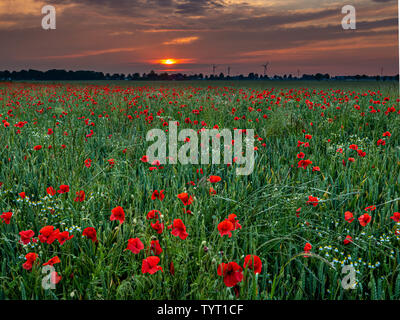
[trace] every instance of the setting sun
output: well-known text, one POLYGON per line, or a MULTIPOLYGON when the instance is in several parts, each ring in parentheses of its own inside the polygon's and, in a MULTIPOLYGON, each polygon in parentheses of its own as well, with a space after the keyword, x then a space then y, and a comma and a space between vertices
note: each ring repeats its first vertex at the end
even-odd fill
POLYGON ((164 59, 160 60, 160 62, 161 64, 170 65, 176 64, 178 62, 174 59, 164 59))

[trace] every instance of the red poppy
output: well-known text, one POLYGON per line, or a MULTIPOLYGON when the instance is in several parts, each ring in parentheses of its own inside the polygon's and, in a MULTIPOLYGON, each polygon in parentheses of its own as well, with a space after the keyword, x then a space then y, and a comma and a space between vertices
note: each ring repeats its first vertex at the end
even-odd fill
POLYGON ((57 237, 58 241, 59 241, 60 245, 62 245, 67 241, 73 238, 74 236, 75 235, 70 235, 68 231, 62 231, 64 232, 60 232, 57 237))
POLYGON ((346 245, 352 242, 353 240, 351 236, 349 235, 347 235, 343 242, 344 242, 345 246, 346 245))
POLYGON ((163 200, 165 196, 164 193, 164 189, 159 191, 157 190, 153 191, 151 198, 152 200, 159 199, 161 201, 163 200))
POLYGON ((217 273, 219 276, 223 276, 225 285, 228 287, 232 287, 234 286, 241 281, 242 281, 243 277, 242 268, 235 262, 230 262, 228 263, 222 263, 218 266, 217 273))
POLYGON ((59 234, 59 229, 55 229, 54 226, 45 226, 38 232, 40 233, 38 237, 40 241, 40 242, 44 243, 51 244, 56 240, 59 234))
POLYGON ((115 164, 115 160, 114 159, 111 159, 107 160, 110 166, 110 168, 113 168, 115 164))
POLYGON ((306 243, 304 247, 304 251, 307 252, 308 252, 312 249, 312 245, 310 243, 306 243))
POLYGON ((385 140, 381 139, 380 138, 377 142, 377 146, 382 145, 383 147, 386 143, 385 140))
POLYGON ((236 220, 236 215, 232 213, 232 214, 229 215, 227 220, 231 222, 233 225, 233 230, 240 229, 243 227, 240 225, 238 220, 236 220))
POLYGON ((232 235, 231 231, 234 230, 234 226, 232 222, 226 219, 225 220, 219 223, 218 226, 218 231, 220 232, 220 236, 223 237, 224 235, 228 235, 229 238, 233 236, 232 235))
POLYGON ((149 211, 146 218, 148 219, 146 220, 155 219, 159 219, 161 214, 161 212, 157 210, 153 210, 149 211))
POLYGON ((151 227, 159 234, 163 234, 162 233, 164 229, 164 223, 160 223, 157 219, 156 223, 151 223, 151 227))
POLYGON ((371 218, 371 216, 367 213, 364 214, 358 218, 359 221, 361 226, 365 227, 369 222, 370 224, 371 218))
POLYGON ((22 198, 20 199, 24 199, 26 196, 25 192, 21 192, 20 194, 19 192, 19 196, 22 198))
POLYGON ((308 199, 307 204, 313 205, 315 208, 318 204, 318 200, 319 201, 317 197, 311 196, 309 196, 308 199))
POLYGON ((1 216, 0 217, 3 221, 6 224, 10 224, 10 221, 13 214, 12 212, 3 212, 1 216))
POLYGON ((128 238, 128 243, 127 248, 123 251, 129 250, 135 254, 137 254, 142 250, 144 249, 144 245, 143 244, 139 238, 130 238, 129 240, 128 238))
POLYGON ((87 168, 90 168, 91 166, 91 162, 93 161, 89 158, 85 160, 84 163, 87 168))
POLYGON ((153 254, 158 255, 160 255, 162 252, 163 251, 159 243, 159 240, 152 240, 151 243, 150 248, 153 253, 153 254))
POLYGON ((32 269, 33 264, 37 258, 38 256, 38 254, 34 253, 29 253, 25 255, 26 261, 23 265, 23 268, 28 271, 32 269))
POLYGON ((36 151, 43 149, 42 148, 42 146, 40 145, 36 145, 36 147, 35 145, 33 149, 36 151))
POLYGON ((51 186, 47 188, 46 191, 48 194, 48 195, 53 196, 56 194, 56 190, 51 186))
POLYGON ((182 221, 181 219, 174 219, 173 225, 173 229, 171 232, 171 234, 177 237, 179 237, 183 240, 185 240, 187 238, 188 234, 186 231, 186 227, 182 221))
POLYGON ((51 283, 56 284, 58 284, 62 278, 62 276, 61 276, 55 271, 54 270, 51 274, 51 275, 50 279, 51 283))
POLYGON ((303 159, 305 156, 306 155, 302 152, 301 152, 297 154, 297 158, 299 159, 303 159))
POLYGON ((215 195, 217 193, 216 190, 211 187, 210 186, 209 193, 211 195, 215 195))
POLYGON ((149 160, 147 155, 144 155, 140 160, 145 163, 147 163, 149 160))
POLYGON ((304 160, 300 160, 298 163, 298 168, 300 168, 300 167, 304 169, 306 169, 308 165, 312 164, 312 161, 308 159, 304 160))
POLYGON ((94 242, 97 242, 97 234, 96 230, 92 227, 88 227, 86 228, 85 228, 82 234, 83 236, 87 236, 86 237, 94 242))
POLYGON ((110 221, 118 220, 120 223, 121 225, 124 222, 125 218, 125 214, 123 208, 120 206, 117 207, 111 210, 112 213, 110 217, 110 221))
POLYGON ((352 144, 348 147, 352 150, 357 150, 358 148, 358 146, 354 144, 352 144))
POLYGON ((31 239, 34 235, 35 234, 33 230, 27 230, 19 232, 20 238, 20 243, 21 243, 25 245, 31 242, 31 239))
POLYGON ((208 179, 209 182, 212 183, 216 183, 220 181, 221 181, 221 177, 213 175, 211 175, 208 179))
POLYGON ((184 206, 190 205, 193 201, 193 200, 192 196, 189 196, 187 192, 186 194, 185 192, 183 193, 179 193, 177 197, 181 200, 184 206))
POLYGON ((396 222, 400 222, 400 212, 394 212, 392 217, 389 217, 396 222))
POLYGON ((163 270, 161 266, 158 266, 158 264, 160 260, 160 258, 156 256, 151 256, 142 260, 142 273, 144 274, 146 273, 153 274, 160 270, 163 272, 163 270))
POLYGON ((353 213, 349 211, 346 211, 345 214, 345 220, 349 223, 351 223, 354 219, 353 213))
POLYGON ((262 268, 262 264, 261 260, 258 256, 254 255, 247 255, 244 260, 244 263, 243 268, 245 268, 247 267, 253 270, 255 274, 260 273, 261 273, 262 268))
POLYGON ((73 200, 76 202, 83 202, 85 199, 85 193, 82 189, 81 191, 76 192, 77 197, 73 200))
POLYGON ((59 190, 57 191, 59 194, 68 193, 70 189, 68 185, 60 185, 59 190))
POLYGON ((42 265, 44 266, 48 265, 53 266, 53 265, 61 262, 58 256, 56 256, 52 258, 47 262, 42 265))

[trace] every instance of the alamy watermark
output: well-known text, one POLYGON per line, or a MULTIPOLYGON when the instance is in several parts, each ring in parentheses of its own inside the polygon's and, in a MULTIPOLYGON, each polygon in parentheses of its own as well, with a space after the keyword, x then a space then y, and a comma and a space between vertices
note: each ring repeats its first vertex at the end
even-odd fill
POLYGON ((150 163, 158 160, 160 164, 166 164, 168 159, 168 164, 175 164, 179 163, 184 165, 191 164, 210 164, 210 139, 212 144, 211 153, 211 164, 221 164, 221 138, 224 138, 223 152, 224 164, 228 165, 234 163, 239 166, 243 165, 243 167, 236 167, 236 175, 250 175, 254 169, 254 129, 235 129, 232 137, 232 132, 228 129, 202 129, 198 132, 192 129, 183 129, 178 132, 178 125, 176 121, 170 121, 168 127, 168 132, 158 129, 153 129, 148 131, 146 137, 146 141, 154 141, 157 137, 157 141, 148 147, 146 154, 150 163), (243 150, 243 136, 245 136, 246 147, 245 156, 243 150), (178 150, 178 141, 185 143, 178 150), (168 143, 168 157, 167 154, 167 141, 168 143))

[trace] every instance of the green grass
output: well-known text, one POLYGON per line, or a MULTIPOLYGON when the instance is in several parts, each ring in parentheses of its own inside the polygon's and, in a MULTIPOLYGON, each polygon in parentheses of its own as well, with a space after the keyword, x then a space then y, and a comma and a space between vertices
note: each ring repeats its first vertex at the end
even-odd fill
POLYGON ((400 211, 400 121, 397 83, 379 82, 134 82, 103 83, 0 83, 0 119, 11 123, 8 128, 0 124, 0 212, 13 212, 10 224, 0 223, 0 299, 237 299, 234 289, 226 287, 217 270, 219 263, 234 261, 243 267, 244 257, 249 254, 260 256, 263 265, 261 274, 256 275, 250 270, 243 270, 244 278, 239 284, 239 299, 400 299, 399 237, 400 224, 389 218, 400 211), (201 121, 207 122, 207 127, 252 129, 264 140, 255 142, 255 170, 250 176, 236 176, 235 165, 165 165, 163 169, 149 172, 149 165, 140 161, 150 143, 144 140, 149 129, 164 128, 160 118, 180 121, 180 128, 201 129, 201 121), (63 231, 73 227, 73 238, 62 245, 41 243, 20 245, 19 231, 33 229, 36 238, 40 229, 50 224, 63 231), (159 261, 164 270, 151 275, 141 273, 142 260, 151 254, 147 250, 152 239, 158 239, 163 250, 159 261), (57 255, 62 262, 53 266, 62 277, 54 290, 43 290, 42 264, 57 255), (353 290, 342 289, 342 266, 357 262, 357 287, 353 290), (243 229, 232 231, 232 238, 220 236, 216 226, 234 212, 243 229), (153 208, 161 211, 165 228, 163 234, 156 234, 145 215, 153 208), (173 236, 167 226, 179 217, 186 225, 189 236, 184 240, 173 236), (177 195, 183 191, 193 196, 192 215, 185 214, 177 195), (139 237, 146 248, 137 255, 125 250, 129 239, 139 237), (112 209, 118 206, 124 207, 126 218, 122 225, 109 219, 112 209), (371 223, 362 228, 357 218, 371 205, 375 205, 371 223), (56 190, 62 183, 70 186, 70 193, 48 197, 45 189, 52 185, 56 190), (30 272, 22 268, 27 252, 36 252, 39 257, 30 272), (85 227, 95 227, 99 241, 97 245, 81 235, 85 227), (297 168, 297 155, 301 150, 313 163, 307 169, 297 168), (209 196, 210 183, 199 179, 218 174, 223 180, 212 185, 218 194, 209 196), (152 201, 150 197, 154 189, 165 189, 165 199, 152 201), (321 200, 315 208, 305 203, 311 194, 321 200), (82 190, 87 194, 84 202, 74 202, 75 193, 82 190), (367 155, 362 157, 348 147, 356 143, 367 155), (344 211, 351 211, 356 219, 350 224, 344 220, 344 211), (303 257, 303 248, 308 241, 312 246, 310 257, 303 257), (19 134, 14 124, 20 121, 28 121, 19 134), (150 125, 146 120, 145 109, 155 117, 150 125), (184 123, 187 117, 200 121, 198 125, 184 123), (352 243, 344 246, 343 241, 348 234, 354 239, 352 243), (311 144, 308 148, 296 147, 299 140, 311 144), (90 168, 85 167, 84 161, 89 158, 93 161, 90 168), (25 192, 29 199, 20 200, 19 192, 25 192), (203 111, 197 116, 191 111, 201 107, 203 111), (387 143, 377 147, 377 140, 383 138, 387 143), (385 114, 386 109, 393 106, 397 111, 385 114), (175 269, 173 276, 169 270, 171 260, 175 269), (370 105, 382 112, 370 113, 370 105), (110 167, 108 159, 115 159, 115 167, 110 167), (33 150, 34 145, 43 145, 42 150, 33 150), (84 119, 90 119, 94 126, 86 125, 84 119), (46 134, 49 127, 55 131, 53 135, 46 134), (84 140, 92 128, 94 135, 84 140), (300 217, 296 217, 296 209, 301 207, 300 217), (305 134, 313 135, 311 140, 305 140, 305 134), (381 137, 388 130, 392 137, 381 137), (356 160, 352 163, 347 161, 350 156, 356 160), (317 165, 321 171, 311 171, 317 165), (202 167, 204 174, 196 173, 202 167), (247 118, 234 120, 235 116, 247 118))

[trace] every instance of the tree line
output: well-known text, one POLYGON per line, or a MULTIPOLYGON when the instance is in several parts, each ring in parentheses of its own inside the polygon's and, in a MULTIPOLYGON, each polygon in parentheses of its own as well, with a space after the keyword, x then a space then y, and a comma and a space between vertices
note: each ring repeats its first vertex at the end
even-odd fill
POLYGON ((158 80, 162 80, 166 81, 171 80, 256 80, 343 80, 399 80, 399 75, 393 76, 370 76, 364 75, 342 76, 336 76, 332 77, 328 74, 317 73, 315 74, 304 74, 300 77, 296 77, 291 74, 269 76, 265 75, 261 75, 252 72, 247 75, 237 75, 233 76, 225 75, 222 72, 218 75, 203 75, 202 73, 189 75, 180 73, 173 74, 163 73, 156 73, 153 70, 146 74, 134 73, 130 74, 116 73, 113 74, 93 71, 80 70, 76 71, 68 71, 61 69, 53 69, 45 71, 41 71, 29 69, 30 70, 12 71, 0 71, 0 80, 6 81, 19 80, 51 81, 52 80, 62 81, 79 80, 131 80, 144 81, 149 80, 153 81, 158 80))

